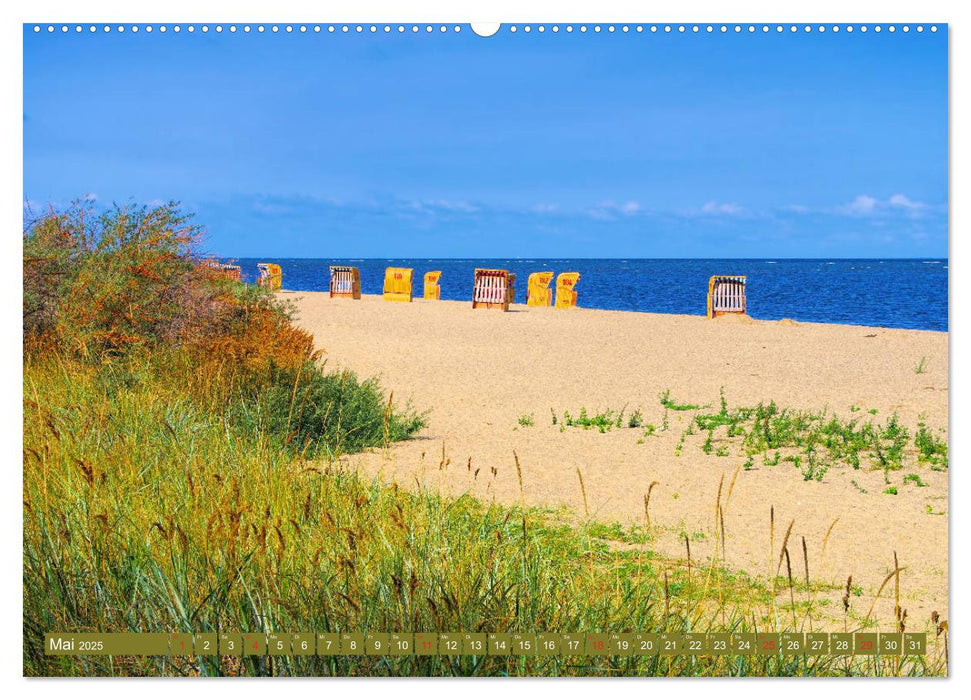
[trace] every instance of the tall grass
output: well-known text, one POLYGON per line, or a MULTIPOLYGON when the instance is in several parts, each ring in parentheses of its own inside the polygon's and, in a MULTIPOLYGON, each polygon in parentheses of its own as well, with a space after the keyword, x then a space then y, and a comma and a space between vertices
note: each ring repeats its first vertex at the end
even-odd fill
MULTIPOLYGON (((257 674, 370 675, 572 674, 806 675, 885 672, 877 660, 822 658, 495 658, 285 658, 205 659, 44 657, 41 642, 45 631, 580 631, 766 631, 770 593, 756 581, 732 572, 693 564, 693 586, 682 563, 657 557, 643 546, 621 548, 597 535, 605 528, 574 529, 543 510, 487 506, 468 496, 450 499, 383 486, 318 462, 304 461, 266 434, 233 425, 231 408, 203 407, 185 392, 182 377, 91 367, 75 360, 49 356, 28 359, 24 383, 24 670, 27 675, 257 674)), ((921 659, 909 659, 901 673, 935 672, 921 659)))

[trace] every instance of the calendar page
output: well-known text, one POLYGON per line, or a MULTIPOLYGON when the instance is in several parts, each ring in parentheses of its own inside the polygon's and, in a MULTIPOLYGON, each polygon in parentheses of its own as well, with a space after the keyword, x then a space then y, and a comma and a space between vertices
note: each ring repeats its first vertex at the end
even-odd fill
POLYGON ((652 21, 645 7, 623 21, 554 21, 432 21, 404 5, 380 20, 350 21, 309 6, 303 20, 243 21, 227 6, 205 21, 23 20, 23 455, 23 675, 30 677, 847 677, 937 677, 949 675, 949 23, 916 7, 906 22, 846 21, 652 21))

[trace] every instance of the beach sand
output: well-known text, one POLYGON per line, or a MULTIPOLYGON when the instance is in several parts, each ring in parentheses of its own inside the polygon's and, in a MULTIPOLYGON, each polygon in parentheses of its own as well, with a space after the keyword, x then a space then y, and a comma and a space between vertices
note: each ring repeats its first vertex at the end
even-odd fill
MULTIPOLYGON (((580 309, 561 310, 514 305, 508 313, 472 308, 470 303, 443 301, 385 302, 378 296, 331 300, 326 293, 282 293, 297 305, 297 324, 312 332, 330 368, 346 367, 364 377, 377 376, 396 401, 430 413, 419 439, 343 460, 352 468, 410 488, 426 488, 449 494, 470 493, 487 501, 568 509, 563 516, 578 522, 586 517, 577 471, 582 472, 590 518, 625 524, 644 524, 644 495, 654 480, 649 512, 657 539, 651 546, 670 557, 685 557, 684 535, 691 539, 692 558, 717 557, 716 501, 721 480, 726 566, 760 577, 777 571, 784 532, 794 520, 789 544, 794 577, 803 578, 802 537, 806 541, 811 579, 840 588, 820 593, 832 616, 842 618, 842 589, 849 574, 864 593, 852 599, 852 612, 863 615, 898 557, 903 608, 908 608, 908 630, 923 629, 933 609, 947 617, 948 527, 947 474, 915 463, 912 437, 921 419, 934 431, 948 426, 948 350, 946 333, 726 317, 718 318, 580 309), (687 436, 679 457, 676 448, 694 412, 668 411, 669 429, 647 437, 642 429, 586 430, 562 426, 563 411, 641 410, 645 423, 661 428, 665 412, 657 396, 666 389, 678 403, 708 404, 717 412, 722 387, 730 408, 774 400, 780 407, 834 410, 839 416, 885 423, 894 412, 911 432, 907 468, 888 474, 899 495, 887 495, 883 470, 835 467, 819 482, 806 480, 790 461, 767 467, 758 455, 750 470, 740 469, 746 458, 735 440, 727 457, 703 452, 704 433, 687 436), (918 473, 926 488, 902 481, 906 473, 918 473), (774 550, 770 551, 770 507, 775 511, 774 550), (517 480, 514 451, 522 468, 523 494, 517 480), (532 415, 535 426, 520 426, 519 417, 532 415), (552 425, 551 408, 561 420, 552 425)), ((893 586, 891 582, 874 610, 884 632, 893 628, 893 586)))

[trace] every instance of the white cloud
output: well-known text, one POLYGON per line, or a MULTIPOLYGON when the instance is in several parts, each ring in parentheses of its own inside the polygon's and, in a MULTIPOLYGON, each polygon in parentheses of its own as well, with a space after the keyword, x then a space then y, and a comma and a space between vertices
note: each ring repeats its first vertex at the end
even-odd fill
POLYGON ((619 204, 611 200, 601 202, 587 211, 588 215, 595 219, 604 220, 612 220, 616 219, 618 215, 629 216, 633 216, 641 212, 641 207, 639 203, 632 200, 619 204))
POLYGON ((719 203, 715 201, 709 201, 702 206, 701 211, 703 214, 714 215, 737 215, 742 213, 744 209, 736 203, 719 203))
POLYGON ((480 210, 475 206, 466 201, 453 201, 440 199, 424 202, 422 203, 433 208, 443 209, 449 211, 456 211, 469 213, 473 213, 480 210))
POLYGON ((918 210, 927 207, 924 203, 912 200, 902 194, 899 193, 892 195, 888 201, 890 205, 904 208, 910 210, 918 210))
POLYGON ((896 193, 884 201, 865 194, 858 195, 853 201, 837 208, 837 212, 854 216, 871 216, 887 214, 894 210, 903 211, 914 217, 920 216, 922 212, 928 208, 927 204, 913 200, 901 193, 896 193))
POLYGON ((839 208, 846 213, 858 215, 867 215, 873 213, 877 206, 878 200, 865 194, 860 194, 850 203, 839 208))

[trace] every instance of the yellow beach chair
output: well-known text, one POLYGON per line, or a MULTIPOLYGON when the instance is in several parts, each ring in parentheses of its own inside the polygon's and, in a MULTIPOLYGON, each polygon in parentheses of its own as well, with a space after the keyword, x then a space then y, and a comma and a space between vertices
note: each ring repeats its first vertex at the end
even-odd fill
POLYGON ((383 298, 388 301, 412 302, 412 287, 413 269, 407 268, 387 267, 385 275, 383 293, 383 298))
POLYGON ((528 278, 528 287, 527 306, 535 306, 548 307, 552 305, 553 301, 553 294, 549 286, 553 279, 554 275, 552 271, 539 272, 531 273, 528 278))
POLYGON ((715 275, 710 278, 707 299, 707 317, 712 318, 727 314, 738 314, 743 315, 747 313, 746 289, 747 276, 731 275, 715 275))
POLYGON ((575 308, 577 305, 577 294, 575 287, 580 278, 580 274, 576 272, 564 272, 557 275, 556 286, 556 293, 555 308, 575 308))
POLYGON ((257 282, 260 287, 263 287, 275 292, 282 290, 282 269, 278 264, 268 263, 257 263, 259 274, 257 282))
POLYGON ((442 273, 441 271, 431 271, 424 274, 424 283, 423 298, 439 300, 440 298, 440 288, 439 283, 442 273))

